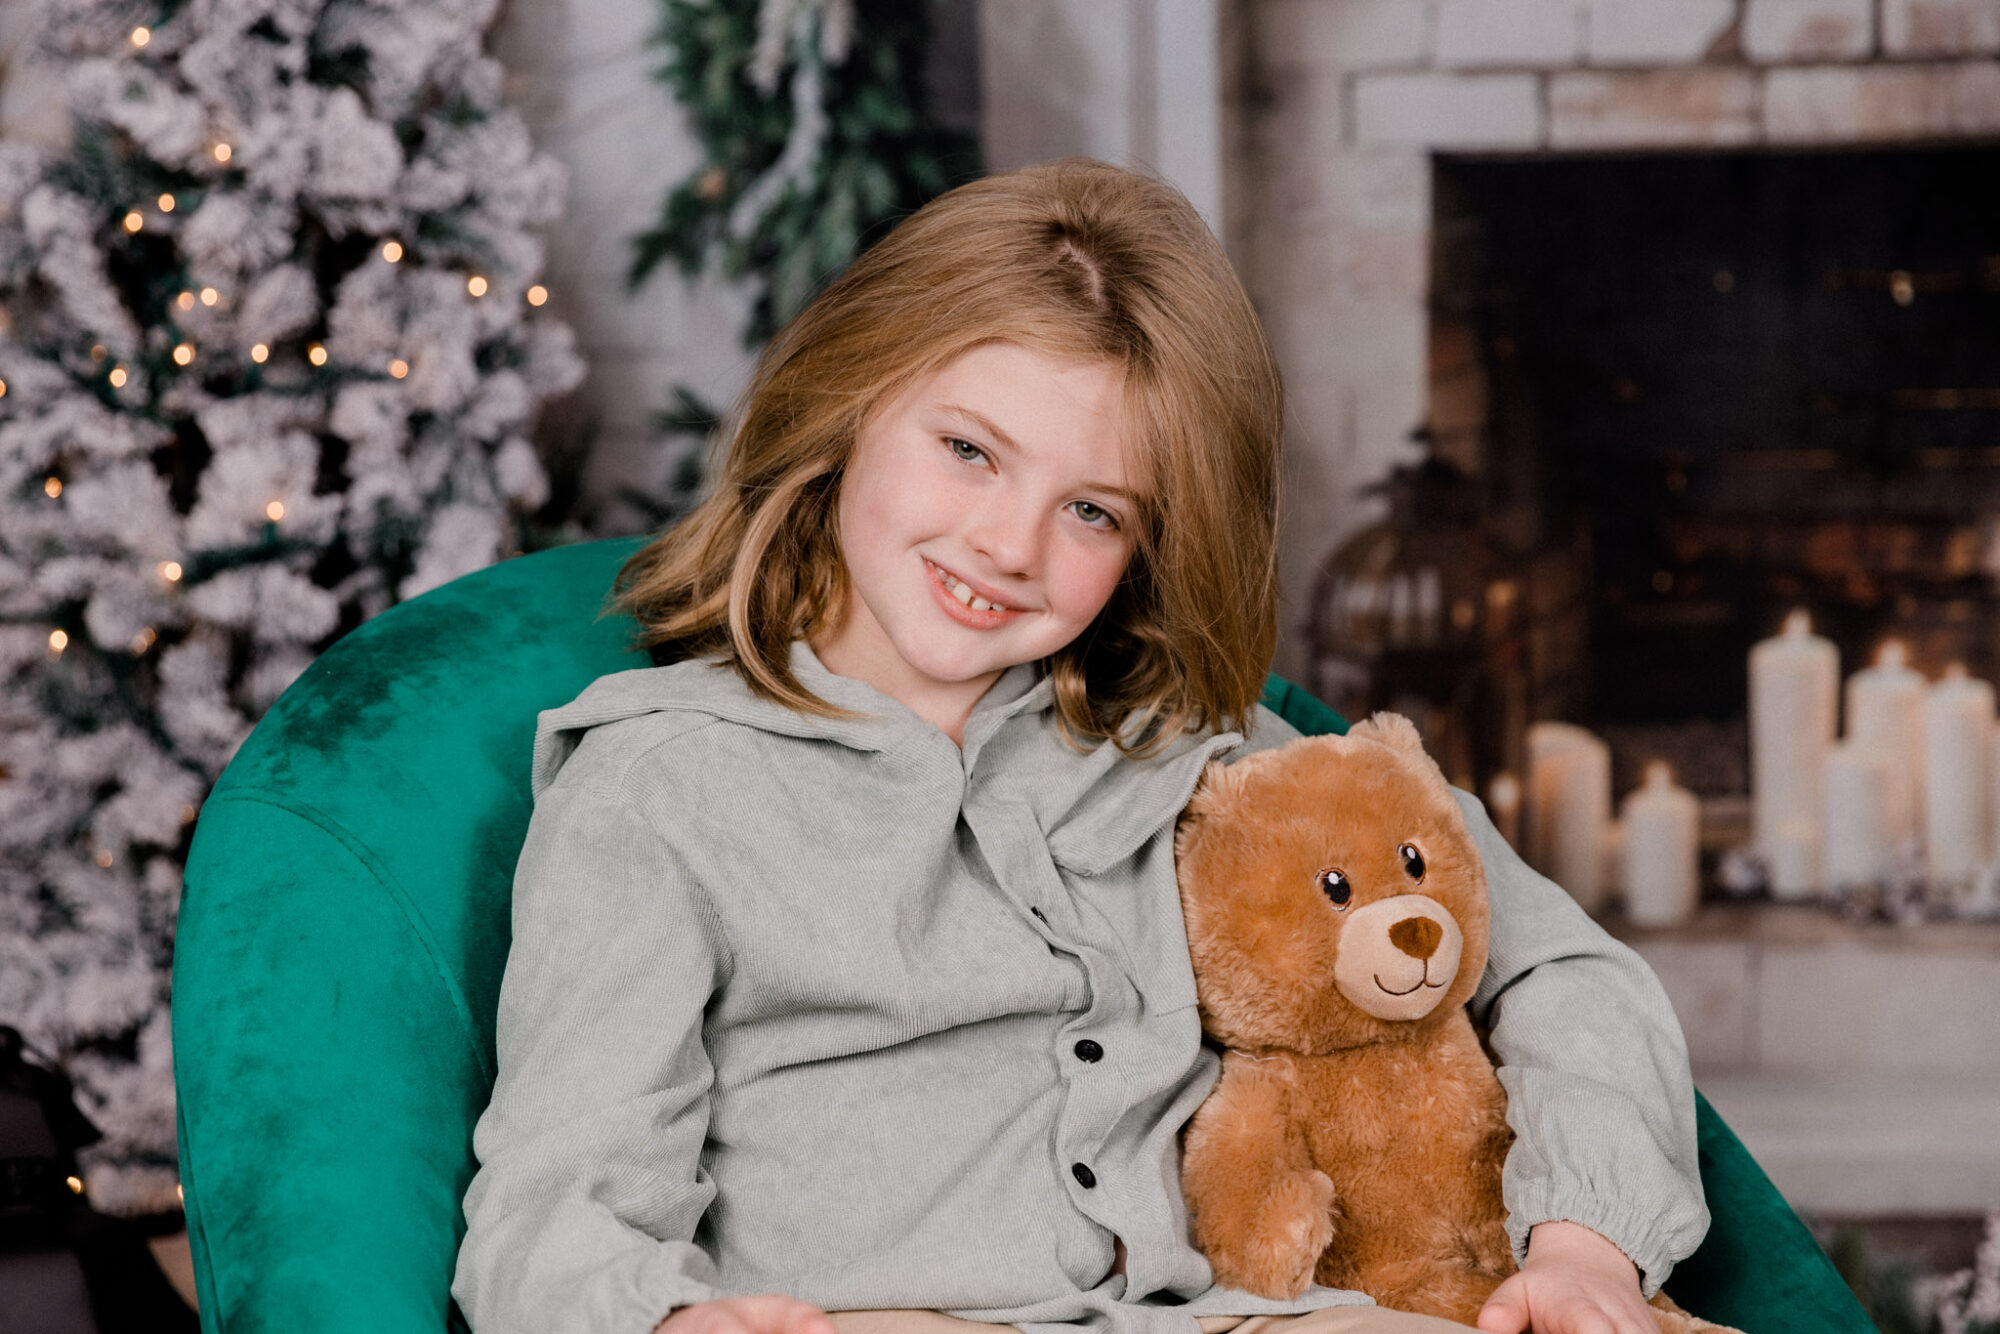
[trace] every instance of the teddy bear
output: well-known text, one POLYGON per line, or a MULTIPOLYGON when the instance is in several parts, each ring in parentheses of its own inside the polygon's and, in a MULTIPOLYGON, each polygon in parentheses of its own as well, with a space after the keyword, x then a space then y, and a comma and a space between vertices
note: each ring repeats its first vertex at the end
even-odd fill
MULTIPOLYGON (((1408 718, 1379 713, 1341 736, 1309 737, 1207 769, 1175 832, 1176 865, 1203 1029, 1224 1048, 1220 1081, 1187 1127, 1182 1174, 1194 1237, 1221 1283, 1270 1298, 1295 1297, 1311 1282, 1369 1293, 1381 1305, 1472 1324, 1491 1292, 1517 1268, 1503 1225, 1501 1166, 1511 1142, 1502 1087, 1466 1009, 1487 960, 1488 892, 1476 845, 1449 787, 1408 718)), ((1689 1318, 1663 1296, 1654 1300, 1663 1334, 1722 1328, 1689 1318)))

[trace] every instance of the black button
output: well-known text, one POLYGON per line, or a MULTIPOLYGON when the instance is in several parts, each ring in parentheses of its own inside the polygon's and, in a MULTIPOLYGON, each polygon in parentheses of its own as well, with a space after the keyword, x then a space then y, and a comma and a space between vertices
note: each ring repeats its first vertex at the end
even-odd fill
POLYGON ((1038 906, 1030 907, 1031 915, 1046 924, 1047 922, 1046 916, 1038 906))
POLYGON ((1100 1044, 1090 1039, 1084 1039, 1077 1042, 1073 1049, 1078 1059, 1088 1063, 1094 1063, 1102 1059, 1104 1051, 1100 1044))
POLYGON ((1076 1180, 1083 1188, 1088 1189, 1094 1188, 1096 1181, 1095 1175, 1089 1167, 1082 1162, 1073 1163, 1071 1170, 1076 1180))

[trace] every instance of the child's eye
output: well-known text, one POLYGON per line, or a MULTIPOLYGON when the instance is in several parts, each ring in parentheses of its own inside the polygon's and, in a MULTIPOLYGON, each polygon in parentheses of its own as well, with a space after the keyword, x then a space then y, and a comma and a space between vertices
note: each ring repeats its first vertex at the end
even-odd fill
POLYGON ((1107 511, 1091 502, 1080 500, 1072 503, 1072 510, 1078 517, 1091 526, 1114 529, 1118 527, 1115 517, 1107 511))
POLYGON ((965 462, 982 462, 986 460, 986 453, 982 448, 962 439, 947 437, 945 443, 954 456, 965 462))

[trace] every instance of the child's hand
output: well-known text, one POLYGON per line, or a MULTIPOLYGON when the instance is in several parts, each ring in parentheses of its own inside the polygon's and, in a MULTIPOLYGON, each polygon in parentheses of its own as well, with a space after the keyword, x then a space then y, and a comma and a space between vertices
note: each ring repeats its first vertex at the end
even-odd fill
POLYGON ((1659 1318, 1642 1297, 1636 1267, 1610 1240, 1578 1224, 1555 1221, 1538 1224, 1531 1230, 1528 1255, 1522 1269, 1496 1289, 1478 1315, 1477 1328, 1496 1334, 1659 1334, 1659 1318))
POLYGON ((716 1299, 679 1308, 656 1326, 652 1334, 835 1334, 834 1324, 823 1310, 806 1302, 779 1295, 716 1299))

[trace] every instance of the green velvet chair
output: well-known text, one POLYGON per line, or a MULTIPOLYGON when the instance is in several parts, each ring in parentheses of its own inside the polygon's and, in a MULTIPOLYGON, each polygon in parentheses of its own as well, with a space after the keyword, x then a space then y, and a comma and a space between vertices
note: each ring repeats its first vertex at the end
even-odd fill
MULTIPOLYGON (((475 1168, 470 1135, 494 1080, 494 1012, 508 942, 511 875, 529 815, 528 766, 537 712, 566 702, 599 674, 647 663, 626 647, 631 622, 598 614, 615 570, 637 542, 623 539, 552 550, 487 568, 391 610, 335 644, 291 687, 248 740, 203 807, 187 870, 174 969, 173 1009, 182 1178, 204 1330, 426 1334, 463 1324, 449 1297, 464 1191, 475 1168)), ((1726 1127, 1701 1104, 1701 1167, 1717 1222, 1700 1252, 1674 1273, 1669 1289, 1692 1309, 1750 1331, 1866 1331, 1866 1318, 1808 1233, 1726 1127)), ((1305 731, 1343 730, 1345 723, 1310 696, 1274 678, 1266 701, 1305 731)))

